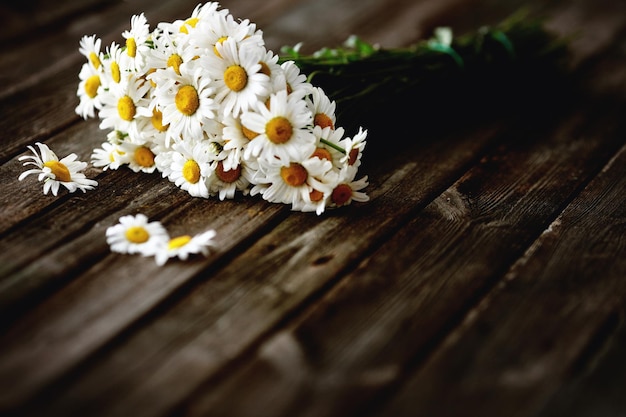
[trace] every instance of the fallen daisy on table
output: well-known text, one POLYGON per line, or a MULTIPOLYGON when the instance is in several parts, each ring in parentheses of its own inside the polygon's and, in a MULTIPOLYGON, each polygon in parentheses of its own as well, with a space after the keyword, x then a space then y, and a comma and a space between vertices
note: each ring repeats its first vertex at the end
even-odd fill
POLYGON ((200 253, 206 256, 209 254, 209 248, 214 245, 213 239, 217 233, 213 230, 209 230, 194 236, 184 235, 170 239, 167 244, 159 248, 155 257, 157 264, 161 266, 166 263, 169 258, 177 257, 182 260, 186 260, 191 254, 196 254, 200 253))
POLYGON ((147 216, 143 214, 121 216, 119 223, 106 229, 106 238, 112 252, 124 254, 138 254, 144 256, 154 256, 158 265, 162 266, 171 258, 177 257, 182 260, 187 260, 189 255, 201 253, 206 257, 209 253, 209 248, 214 246, 213 239, 217 233, 213 230, 209 230, 194 236, 186 235, 171 238, 163 225, 157 221, 150 222, 147 216))
POLYGON ((159 248, 168 242, 169 236, 166 230, 159 221, 149 222, 147 216, 138 213, 136 216, 129 215, 123 216, 119 219, 119 223, 110 227, 106 230, 107 243, 111 246, 111 251, 124 254, 140 254, 144 256, 154 256, 159 248))
POLYGON ((60 185, 63 185, 69 192, 73 192, 79 189, 84 192, 92 189, 97 185, 97 181, 89 179, 80 171, 84 170, 87 166, 86 162, 77 161, 77 155, 73 153, 61 159, 45 144, 38 142, 36 144, 39 149, 39 154, 33 146, 28 146, 28 149, 35 155, 25 155, 18 158, 21 161, 27 160, 23 164, 24 166, 33 165, 37 168, 28 169, 19 176, 18 180, 22 180, 30 174, 38 174, 38 180, 44 182, 43 191, 45 195, 51 190, 53 195, 57 195, 60 185))

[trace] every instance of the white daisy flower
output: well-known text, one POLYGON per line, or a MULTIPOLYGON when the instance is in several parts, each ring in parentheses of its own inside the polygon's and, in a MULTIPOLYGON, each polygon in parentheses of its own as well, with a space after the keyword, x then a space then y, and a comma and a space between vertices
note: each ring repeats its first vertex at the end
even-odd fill
POLYGON ((241 123, 240 118, 236 118, 229 115, 222 120, 223 125, 222 136, 224 144, 222 149, 226 152, 226 157, 223 161, 224 169, 229 170, 238 166, 243 158, 243 152, 249 141, 257 135, 243 127, 241 123))
POLYGON ((122 152, 118 145, 108 142, 102 143, 100 148, 95 148, 91 156, 91 161, 94 167, 98 167, 106 171, 107 169, 116 170, 124 163, 122 156, 122 152))
POLYGON ((135 216, 129 215, 123 216, 119 219, 119 223, 106 229, 106 240, 110 247, 111 251, 124 254, 140 254, 144 256, 153 256, 170 240, 167 232, 160 222, 156 221, 152 222, 148 222, 148 218, 143 214, 138 214, 135 216))
POLYGON ((261 165, 255 180, 260 186, 255 185, 251 190, 251 194, 261 193, 264 199, 270 202, 292 204, 292 209, 296 210, 311 202, 311 194, 314 190, 323 194, 330 193, 332 186, 321 181, 322 178, 328 178, 327 173, 332 170, 332 162, 325 160, 315 158, 306 158, 285 163, 277 160, 261 165))
POLYGON ((322 128, 330 127, 331 129, 335 129, 336 117, 335 113, 336 109, 336 105, 335 101, 331 101, 322 88, 318 87, 313 87, 310 95, 307 95, 305 99, 307 104, 313 115, 313 124, 322 128))
POLYGON ((103 94, 102 81, 102 74, 98 71, 89 63, 84 63, 79 74, 79 82, 77 90, 77 95, 79 99, 79 103, 75 109, 75 112, 84 119, 95 117, 95 111, 102 108, 102 98, 103 94))
POLYGON ((137 125, 137 121, 143 118, 152 116, 152 112, 148 108, 150 101, 144 97, 150 88, 150 84, 133 74, 123 89, 110 89, 102 94, 102 107, 99 114, 101 119, 100 128, 104 130, 107 129, 113 129, 123 131, 129 134, 131 140, 137 141, 141 141, 140 131, 137 125))
POLYGON ((215 81, 215 101, 221 105, 223 115, 231 114, 237 118, 240 113, 247 110, 257 101, 264 101, 270 93, 270 78, 261 71, 262 67, 260 61, 265 55, 265 48, 256 44, 240 45, 234 39, 230 38, 220 43, 216 47, 221 57, 210 54, 202 58, 202 65, 215 81))
POLYGON ((150 47, 147 41, 151 35, 148 22, 143 12, 142 14, 131 16, 131 29, 123 32, 122 36, 125 40, 125 54, 123 54, 123 63, 124 67, 132 71, 143 72, 145 63, 145 56, 149 51, 150 47))
POLYGON ((352 201, 365 202, 369 201, 369 196, 365 193, 361 191, 363 189, 368 185, 367 176, 355 181, 354 179, 357 172, 357 168, 353 166, 347 165, 340 172, 337 184, 332 191, 330 202, 330 207, 338 207, 350 204, 352 201))
POLYGON ((124 51, 118 43, 112 42, 110 46, 107 47, 107 51, 103 60, 103 68, 105 76, 104 79, 106 88, 116 88, 121 90, 125 89, 125 85, 128 81, 128 69, 124 67, 123 56, 124 51))
POLYGON ((262 102, 255 103, 255 111, 244 112, 241 117, 242 124, 249 130, 258 134, 247 146, 244 153, 244 159, 258 158, 270 161, 277 158, 286 161, 300 159, 303 153, 308 157, 315 149, 315 138, 309 128, 312 119, 312 115, 303 99, 293 95, 287 95, 287 91, 283 90, 270 96, 270 103, 269 108, 262 102))
POLYGON ((229 199, 233 199, 237 191, 241 191, 244 194, 248 194, 251 182, 257 170, 253 168, 254 164, 241 161, 238 165, 227 168, 223 159, 214 163, 214 168, 210 176, 207 181, 211 194, 217 194, 220 200, 229 199))
POLYGON ((136 172, 153 173, 157 167, 155 161, 156 154, 155 151, 155 145, 148 142, 141 144, 136 143, 129 140, 124 140, 119 146, 121 156, 120 161, 123 164, 128 164, 129 168, 136 172))
POLYGON ((344 149, 345 153, 341 161, 343 164, 357 168, 361 165, 361 160, 363 153, 363 151, 366 145, 367 130, 365 130, 360 127, 358 133, 352 138, 346 138, 342 140, 340 144, 344 149))
MULTIPOLYGON (((270 85, 274 86, 274 82, 277 77, 282 76, 282 87, 286 87, 286 83, 284 79, 284 72, 282 68, 278 62, 280 56, 276 54, 271 50, 266 50, 264 55, 259 62, 261 66, 260 72, 261 72, 270 77, 270 85)), ((272 88, 272 92, 277 91, 284 88, 272 88)))
POLYGON ((139 131, 139 139, 136 143, 143 143, 150 142, 155 144, 164 149, 168 149, 170 146, 170 138, 167 132, 169 125, 163 123, 163 116, 161 111, 156 108, 154 101, 151 104, 149 109, 152 113, 151 117, 143 117, 137 119, 137 127, 139 131))
POLYGON ((168 178, 180 188, 188 192, 191 196, 209 198, 209 190, 206 184, 207 177, 211 174, 211 169, 209 143, 205 141, 182 141, 176 143, 172 146, 173 150, 170 154, 171 163, 167 172, 168 178))
POLYGON ((86 35, 81 38, 79 45, 79 52, 87 58, 89 63, 93 69, 98 71, 101 70, 101 55, 100 51, 101 45, 101 39, 97 38, 96 35, 92 35, 88 36, 86 35))
POLYGON ((214 101, 213 96, 212 80, 205 73, 202 67, 183 63, 180 67, 180 76, 170 66, 166 69, 160 69, 149 75, 148 79, 153 80, 157 86, 154 92, 154 106, 162 112, 162 123, 169 126, 167 130, 168 137, 175 141, 188 138, 197 140, 203 137, 204 124, 209 120, 215 119, 218 106, 214 101))
POLYGON ((284 73, 286 83, 286 87, 288 94, 296 94, 300 97, 304 97, 312 92, 312 84, 308 82, 306 75, 302 74, 300 68, 296 65, 294 61, 286 61, 281 64, 281 67, 284 73))
POLYGON ((209 230, 194 236, 183 235, 171 239, 159 248, 155 255, 156 263, 160 266, 164 265, 169 258, 177 257, 182 260, 186 260, 191 254, 196 254, 200 253, 206 256, 209 254, 209 249, 215 245, 213 239, 217 233, 213 230, 209 230))
POLYGON ((179 19, 172 22, 161 22, 158 24, 158 28, 173 35, 181 34, 188 35, 190 30, 196 27, 199 22, 204 20, 215 14, 225 15, 229 13, 228 9, 224 9, 218 10, 220 6, 218 2, 208 2, 204 4, 198 4, 187 19, 183 20, 179 19))
POLYGON ((321 159, 326 159, 331 161, 337 170, 343 166, 343 159, 345 156, 345 151, 342 145, 342 141, 344 133, 344 129, 340 127, 333 129, 330 127, 321 128, 320 126, 316 126, 311 130, 316 139, 316 148, 311 156, 317 156, 321 159))
POLYGON ((97 185, 97 181, 86 178, 84 174, 80 172, 87 167, 87 163, 83 162, 77 160, 77 155, 73 153, 59 160, 56 154, 45 144, 37 142, 40 156, 32 146, 27 146, 34 155, 26 155, 18 158, 20 161, 27 160, 23 165, 33 165, 37 168, 27 170, 20 175, 18 180, 22 180, 27 176, 31 174, 39 174, 38 181, 44 181, 43 191, 46 195, 50 189, 56 197, 60 185, 63 185, 69 192, 73 192, 79 189, 84 192, 92 189, 97 185))
POLYGON ((238 47, 244 44, 250 44, 258 46, 264 45, 264 42, 261 31, 256 29, 256 25, 252 23, 247 19, 239 21, 235 21, 234 17, 228 13, 221 13, 217 12, 209 15, 198 21, 195 27, 189 29, 189 42, 196 47, 207 52, 203 55, 209 56, 214 55, 219 58, 222 57, 221 52, 217 49, 218 45, 230 39, 236 43, 238 47))
POLYGON ((149 51, 146 57, 146 67, 151 69, 163 69, 171 66, 177 74, 180 75, 180 67, 182 63, 192 61, 197 55, 198 51, 182 39, 177 41, 174 35, 164 32, 152 37, 153 42, 153 46, 149 51))

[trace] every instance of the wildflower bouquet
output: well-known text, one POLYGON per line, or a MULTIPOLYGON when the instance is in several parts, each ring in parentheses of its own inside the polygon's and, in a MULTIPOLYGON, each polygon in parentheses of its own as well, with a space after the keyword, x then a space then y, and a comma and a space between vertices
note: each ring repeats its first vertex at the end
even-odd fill
MULTIPOLYGON (((268 202, 289 204, 292 210, 321 213, 326 210, 370 199, 363 190, 368 184, 367 176, 357 177, 369 130, 380 128, 385 137, 419 113, 422 120, 446 120, 455 104, 479 110, 497 110, 503 94, 515 95, 553 83, 564 48, 536 22, 515 16, 494 28, 481 28, 476 32, 454 39, 449 28, 436 28, 434 37, 404 48, 384 50, 352 36, 341 48, 324 48, 310 55, 300 54, 300 45, 283 48, 281 57, 265 47, 262 31, 247 19, 238 21, 215 1, 198 5, 188 19, 158 23, 152 31, 143 13, 131 17, 130 29, 122 33, 124 45, 113 42, 105 48, 95 34, 81 37, 79 51, 86 59, 79 73, 77 114, 85 119, 99 117, 101 129, 108 130, 107 140, 90 155, 93 166, 112 171, 125 165, 135 172, 158 173, 194 197, 232 199, 238 194, 259 195, 268 202), (366 118, 370 124, 367 131, 357 122, 366 118), (349 122, 337 127, 337 114, 349 122)), ((173 256, 184 260, 192 253, 208 254, 216 231, 171 238, 163 225, 139 214, 122 216, 118 224, 107 229, 107 240, 113 252, 154 256, 160 266, 173 256)), ((98 184, 80 172, 88 165, 77 160, 74 153, 61 159, 43 143, 37 143, 39 153, 30 145, 33 156, 20 157, 33 167, 20 175, 20 180, 33 173, 44 183, 44 192, 57 193, 61 184, 71 192, 92 190, 98 184)))
POLYGON ((238 193, 262 196, 268 202, 289 204, 293 210, 323 212, 328 207, 339 207, 355 201, 368 201, 368 196, 362 191, 367 185, 367 177, 356 178, 368 132, 361 127, 353 136, 347 136, 344 129, 336 125, 335 104, 322 89, 311 84, 294 61, 279 61, 279 56, 265 47, 262 32, 248 20, 238 21, 215 1, 197 5, 188 19, 160 23, 151 31, 144 14, 132 16, 130 29, 122 33, 125 45, 114 42, 102 49, 101 40, 94 35, 83 36, 79 50, 87 59, 80 70, 77 94, 80 100, 75 112, 86 119, 98 115, 101 129, 109 131, 106 142, 92 152, 93 165, 106 170, 126 165, 135 172, 158 172, 194 197, 232 199, 238 193))

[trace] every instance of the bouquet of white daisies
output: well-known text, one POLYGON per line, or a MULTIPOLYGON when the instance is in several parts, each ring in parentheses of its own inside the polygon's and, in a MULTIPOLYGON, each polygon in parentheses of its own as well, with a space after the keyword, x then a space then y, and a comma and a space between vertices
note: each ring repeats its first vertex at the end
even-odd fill
POLYGON ((122 33, 125 44, 113 43, 102 50, 102 41, 96 35, 84 36, 80 41, 79 51, 87 58, 79 73, 77 114, 84 118, 99 117, 101 129, 108 130, 107 140, 92 153, 92 164, 105 170, 127 166, 135 172, 157 172, 194 197, 233 199, 237 193, 257 195, 270 202, 289 204, 293 210, 322 212, 326 209, 369 200, 363 190, 368 184, 366 176, 356 179, 368 132, 361 127, 352 137, 346 136, 343 128, 336 126, 335 105, 322 88, 311 85, 294 61, 280 60, 278 55, 265 47, 262 31, 248 20, 237 20, 216 2, 197 5, 188 19, 159 23, 152 31, 144 14, 132 16, 129 30, 122 33))

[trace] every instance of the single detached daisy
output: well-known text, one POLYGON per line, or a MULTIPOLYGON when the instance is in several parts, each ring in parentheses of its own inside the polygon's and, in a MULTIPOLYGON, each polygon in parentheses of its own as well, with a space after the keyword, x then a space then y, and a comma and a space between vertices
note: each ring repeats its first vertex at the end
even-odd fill
POLYGON ((155 260, 159 266, 164 265, 169 258, 177 257, 182 260, 186 260, 191 254, 196 254, 200 253, 207 257, 210 247, 214 246, 213 239, 217 233, 213 230, 209 230, 195 236, 183 235, 171 239, 159 248, 155 255, 155 260))
POLYGON ((54 152, 45 144, 38 142, 37 143, 41 157, 32 146, 27 146, 34 155, 27 155, 17 158, 20 160, 29 160, 22 165, 33 165, 37 168, 27 170, 20 175, 18 180, 22 180, 27 176, 31 174, 39 174, 38 181, 44 181, 43 191, 46 195, 50 189, 56 197, 60 185, 63 185, 69 192, 73 192, 79 189, 84 192, 92 189, 97 185, 97 181, 89 179, 80 171, 84 170, 87 166, 86 162, 77 161, 77 155, 73 153, 60 160, 54 152))
POLYGON ((167 232, 160 222, 148 222, 148 218, 143 214, 138 214, 135 216, 129 215, 123 216, 119 219, 119 223, 106 229, 106 241, 110 245, 111 251, 124 254, 140 254, 144 256, 150 256, 155 255, 162 246, 167 244, 169 237, 167 232))

